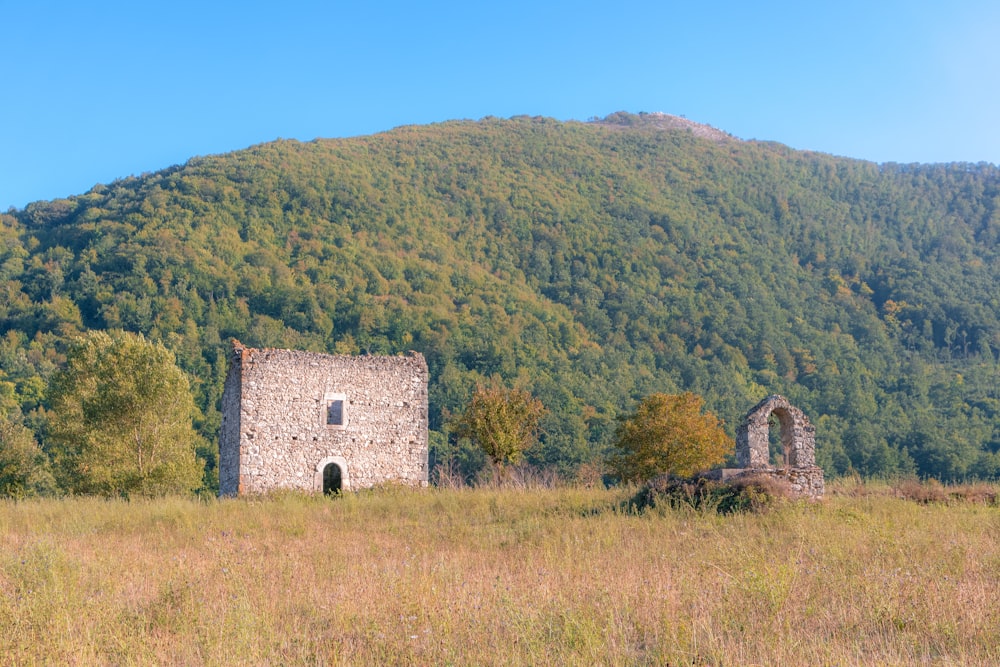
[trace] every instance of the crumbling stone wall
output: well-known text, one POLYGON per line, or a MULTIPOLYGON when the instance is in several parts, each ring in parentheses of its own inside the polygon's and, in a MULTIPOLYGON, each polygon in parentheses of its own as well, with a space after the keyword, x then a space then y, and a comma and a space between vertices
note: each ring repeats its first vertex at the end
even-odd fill
POLYGON ((428 471, 428 370, 423 356, 415 352, 405 356, 361 356, 331 355, 291 350, 247 348, 234 341, 222 402, 222 424, 220 432, 220 495, 255 494, 277 489, 323 491, 323 471, 330 463, 336 466, 341 489, 364 488, 388 481, 426 486, 428 471))
POLYGON ((802 468, 815 466, 815 429, 801 410, 793 406, 781 395, 771 395, 760 402, 745 416, 737 431, 736 448, 737 461, 740 467, 759 469, 772 467, 770 463, 769 438, 769 418, 773 415, 777 418, 782 446, 785 457, 785 467, 802 468))
POLYGON ((764 399, 747 413, 737 430, 736 447, 736 458, 740 468, 722 471, 724 478, 745 474, 767 474, 786 479, 796 495, 813 498, 821 498, 826 490, 822 468, 815 465, 815 429, 803 412, 789 403, 787 399, 779 395, 771 395, 764 399), (769 418, 773 415, 777 420, 785 460, 782 466, 776 468, 770 464, 769 427, 769 418))

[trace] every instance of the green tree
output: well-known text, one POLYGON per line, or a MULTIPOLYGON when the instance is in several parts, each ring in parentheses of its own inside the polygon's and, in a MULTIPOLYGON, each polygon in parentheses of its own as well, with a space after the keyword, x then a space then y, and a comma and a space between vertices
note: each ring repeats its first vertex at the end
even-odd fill
POLYGON ((0 497, 11 497, 20 498, 38 495, 47 495, 55 492, 55 481, 52 475, 48 458, 38 445, 30 430, 16 420, 0 414, 0 497))
POLYGON ((455 433, 460 437, 468 438, 480 447, 497 467, 502 479, 506 465, 519 463, 524 452, 537 442, 540 420, 547 412, 540 400, 532 396, 527 390, 518 388, 508 389, 495 379, 490 384, 477 386, 467 407, 455 424, 455 433))
POLYGON ((642 482, 661 474, 687 476, 721 463, 734 445, 725 432, 719 419, 712 413, 703 411, 703 398, 690 392, 675 395, 659 393, 650 395, 640 403, 634 414, 622 420, 616 432, 617 452, 610 457, 609 466, 622 481, 642 482))
POLYGON ((68 353, 66 366, 52 377, 49 396, 51 409, 50 442, 58 481, 68 492, 110 495, 155 495, 190 492, 200 485, 202 471, 195 453, 200 440, 191 423, 195 409, 187 378, 175 364, 173 354, 164 347, 139 335, 118 331, 111 332, 93 331, 78 339, 68 353))

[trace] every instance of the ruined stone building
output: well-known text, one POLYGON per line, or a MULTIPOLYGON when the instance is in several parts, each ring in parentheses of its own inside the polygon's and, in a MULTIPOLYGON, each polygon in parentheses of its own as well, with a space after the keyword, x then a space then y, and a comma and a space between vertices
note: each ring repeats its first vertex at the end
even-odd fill
POLYGON ((412 352, 407 356, 363 356, 331 355, 291 350, 246 348, 234 340, 222 401, 222 423, 220 433, 220 496, 263 493, 277 488, 327 492, 371 487, 384 481, 426 486, 428 475, 428 368, 422 355, 412 352))
POLYGON ((793 495, 816 499, 824 496, 825 486, 823 470, 815 464, 815 428, 802 411, 791 405, 787 399, 779 395, 771 395, 761 401, 746 414, 737 430, 736 444, 737 469, 716 469, 708 477, 725 480, 741 476, 764 475, 786 480, 793 495), (772 465, 770 447, 771 421, 776 422, 781 451, 781 461, 772 465))
POLYGON ((787 399, 779 395, 771 395, 764 399, 747 413, 737 430, 736 447, 737 463, 742 469, 766 473, 787 479, 796 495, 818 498, 824 494, 824 477, 822 469, 815 465, 815 428, 802 411, 791 405, 787 399), (777 422, 783 459, 779 465, 772 465, 770 459, 770 422, 772 418, 777 422))

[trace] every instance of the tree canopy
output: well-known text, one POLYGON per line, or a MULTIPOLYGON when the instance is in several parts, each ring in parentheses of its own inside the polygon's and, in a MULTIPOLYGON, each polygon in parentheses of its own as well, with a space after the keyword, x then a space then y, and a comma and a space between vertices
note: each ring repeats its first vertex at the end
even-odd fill
POLYGON ((46 455, 39 446, 31 431, 19 422, 0 412, 0 497, 24 498, 39 495, 48 495, 56 492, 56 485, 46 455))
POLYGON ((663 474, 685 477, 711 468, 722 462, 733 450, 733 443, 723 428, 722 423, 714 414, 703 411, 704 402, 701 397, 689 392, 673 395, 659 393, 648 396, 640 402, 634 413, 622 420, 616 432, 616 450, 608 462, 618 478, 627 482, 643 482, 663 474))
POLYGON ((201 484, 202 470, 196 456, 198 436, 192 425, 195 408, 186 377, 175 364, 173 356, 163 345, 146 340, 143 336, 120 331, 88 333, 70 347, 66 366, 53 376, 49 396, 52 414, 49 434, 57 475, 62 487, 75 493, 97 493, 105 495, 158 495, 193 491, 201 484))
POLYGON ((508 389, 496 380, 488 384, 478 386, 474 392, 467 407, 455 424, 455 432, 458 437, 466 437, 478 445, 500 471, 502 478, 504 469, 507 465, 520 463, 525 451, 530 449, 537 441, 540 421, 546 411, 541 402, 523 388, 508 389))

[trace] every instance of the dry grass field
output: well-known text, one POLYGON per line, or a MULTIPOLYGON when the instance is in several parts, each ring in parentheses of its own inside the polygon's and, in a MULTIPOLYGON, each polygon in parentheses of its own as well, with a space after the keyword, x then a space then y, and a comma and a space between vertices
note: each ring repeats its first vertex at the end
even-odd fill
POLYGON ((203 501, 184 499, 132 502, 77 499, 0 503, 0 660, 3 664, 114 665, 491 665, 1000 665, 1000 516, 991 487, 953 499, 944 488, 911 487, 906 500, 898 487, 840 483, 821 504, 787 503, 763 513, 720 516, 712 512, 658 508, 637 516, 620 510, 627 491, 574 488, 518 490, 477 489, 367 492, 332 499, 287 495, 255 500, 203 501))

